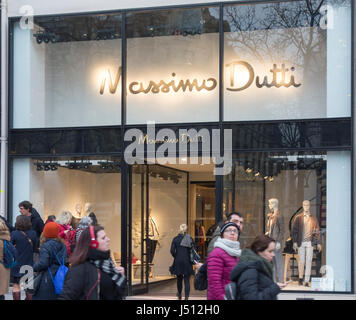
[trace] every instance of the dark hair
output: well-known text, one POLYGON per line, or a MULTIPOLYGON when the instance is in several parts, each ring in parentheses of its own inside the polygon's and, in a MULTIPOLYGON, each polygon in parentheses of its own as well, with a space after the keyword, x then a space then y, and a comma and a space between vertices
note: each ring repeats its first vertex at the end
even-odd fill
MULTIPOLYGON (((74 250, 72 255, 70 256, 69 261, 69 262, 72 267, 74 266, 82 263, 87 259, 91 242, 90 227, 83 230, 77 242, 74 250)), ((95 237, 97 240, 97 233, 102 230, 104 230, 103 226, 97 225, 94 228, 95 237)))
POLYGON ((241 218, 243 218, 242 214, 238 212, 233 212, 231 213, 230 213, 226 216, 228 221, 229 220, 230 220, 232 215, 236 215, 240 217, 241 218))
POLYGON ((50 222, 51 221, 55 222, 56 220, 56 216, 54 215, 49 215, 47 218, 46 222, 50 222))
POLYGON ((16 217, 15 229, 20 231, 24 231, 32 229, 32 225, 30 217, 24 215, 20 215, 16 217))
POLYGON ((21 202, 20 202, 18 206, 21 207, 25 208, 27 210, 31 210, 32 208, 32 203, 26 200, 21 202))
POLYGON ((250 248, 253 252, 257 254, 266 250, 271 242, 275 242, 275 240, 266 235, 262 234, 260 235, 259 235, 255 238, 250 246, 250 248))
POLYGON ((92 220, 92 225, 96 226, 97 224, 98 226, 98 221, 95 214, 92 212, 88 215, 92 220))

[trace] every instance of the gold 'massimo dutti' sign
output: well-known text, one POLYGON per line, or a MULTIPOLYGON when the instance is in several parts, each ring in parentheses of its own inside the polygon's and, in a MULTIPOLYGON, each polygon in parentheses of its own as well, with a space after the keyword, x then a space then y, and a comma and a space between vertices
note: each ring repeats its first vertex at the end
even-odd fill
MULTIPOLYGON (((253 67, 248 62, 244 61, 236 61, 225 65, 229 68, 230 74, 230 87, 225 88, 230 91, 241 91, 246 89, 250 87, 254 81, 255 77, 255 73, 253 67), (240 87, 236 87, 236 74, 235 70, 237 66, 242 66, 247 70, 248 74, 248 78, 245 84, 240 87)), ((273 64, 273 69, 270 69, 270 71, 273 75, 273 79, 269 84, 268 80, 268 76, 264 76, 263 82, 261 82, 259 76, 256 77, 255 83, 257 88, 261 88, 265 87, 269 88, 276 87, 276 88, 285 87, 287 88, 293 86, 297 88, 301 86, 301 84, 296 84, 294 75, 291 75, 289 82, 286 82, 286 73, 290 71, 294 73, 295 69, 293 66, 290 70, 283 64, 281 68, 277 68, 277 64, 273 64), (277 80, 279 74, 280 76, 280 81, 277 80)))
MULTIPOLYGON (((208 78, 207 80, 203 80, 199 83, 197 79, 189 80, 181 80, 177 83, 175 79, 168 82, 162 80, 157 83, 157 82, 151 80, 145 88, 143 82, 138 82, 134 81, 129 84, 129 91, 133 94, 137 94, 142 93, 147 94, 151 92, 155 94, 162 92, 163 93, 168 93, 171 89, 175 92, 182 91, 184 92, 188 89, 191 93, 195 87, 196 91, 204 90, 211 91, 215 89, 217 85, 216 79, 212 78, 208 78)), ((116 92, 121 77, 122 69, 120 65, 116 74, 114 84, 112 81, 110 70, 108 70, 107 75, 102 78, 100 89, 100 95, 104 94, 105 86, 106 81, 108 81, 109 90, 112 95, 116 92)), ((176 74, 172 72, 172 77, 176 77, 176 74)))
MULTIPOLYGON (((289 70, 283 63, 280 69, 275 63, 270 71, 272 74, 272 81, 268 83, 268 75, 264 76, 262 83, 259 76, 255 77, 255 72, 251 64, 245 61, 236 61, 225 65, 230 70, 230 77, 229 86, 225 90, 234 91, 241 91, 245 90, 251 86, 255 79, 256 88, 270 88, 274 87, 278 88, 283 87, 287 88, 292 86, 297 88, 301 86, 301 84, 296 83, 294 75, 291 75, 289 81, 286 83, 287 74, 289 71, 294 72, 296 68, 292 67, 289 70), (236 78, 238 75, 236 71, 237 66, 244 67, 248 73, 248 78, 244 84, 238 88, 236 78), (278 74, 280 78, 278 81, 278 74)), ((143 93, 144 94, 152 93, 156 94, 161 93, 177 92, 181 91, 186 93, 186 90, 192 92, 194 88, 198 93, 203 90, 210 91, 214 90, 217 86, 217 80, 214 78, 205 79, 199 82, 197 79, 175 80, 176 72, 171 74, 174 79, 168 82, 161 80, 157 82, 150 80, 146 87, 143 82, 134 81, 130 83, 128 87, 130 93, 135 94, 143 93)), ((108 70, 106 75, 102 78, 100 89, 100 95, 104 94, 106 82, 108 83, 109 91, 111 94, 115 94, 122 75, 121 65, 118 69, 113 83, 113 81, 110 70, 108 70)))

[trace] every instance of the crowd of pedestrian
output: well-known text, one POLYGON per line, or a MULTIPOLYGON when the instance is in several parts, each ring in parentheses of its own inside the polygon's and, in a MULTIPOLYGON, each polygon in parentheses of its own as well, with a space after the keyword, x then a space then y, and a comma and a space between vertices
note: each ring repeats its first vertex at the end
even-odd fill
POLYGON ((96 300, 116 300, 123 299, 126 294, 126 281, 124 268, 115 264, 111 257, 110 246, 110 240, 106 234, 104 228, 98 224, 98 220, 92 211, 89 216, 84 216, 80 219, 74 218, 69 211, 61 211, 57 217, 52 214, 48 216, 45 224, 37 211, 29 201, 23 201, 19 203, 19 214, 16 218, 15 228, 2 216, 0 220, 0 300, 4 300, 12 283, 12 292, 13 300, 21 300, 21 289, 25 291, 26 300, 75 300, 79 299, 96 300), (7 249, 10 245, 13 249, 12 256, 16 262, 13 266, 7 266, 3 260, 9 255, 7 249), (30 268, 32 277, 27 276, 30 268))
MULTIPOLYGON (((222 300, 226 299, 226 286, 232 283, 235 285, 229 288, 236 288, 232 298, 242 300, 275 300, 280 292, 287 285, 284 283, 274 283, 274 277, 273 258, 275 255, 276 245, 276 241, 268 236, 263 234, 257 236, 249 246, 243 249, 240 248, 240 235, 244 226, 244 220, 242 214, 234 211, 228 215, 226 220, 217 224, 207 248, 207 258, 204 264, 200 261, 192 261, 190 258, 193 249, 196 250, 193 239, 190 248, 186 247, 183 242, 184 236, 187 235, 187 228, 180 230, 180 234, 172 240, 171 249, 171 254, 174 258, 173 264, 170 268, 170 272, 177 277, 178 300, 182 298, 181 294, 182 290, 182 280, 184 277, 185 289, 185 298, 188 299, 190 287, 189 280, 193 272, 193 267, 194 263, 197 271, 201 268, 203 272, 199 274, 199 281, 205 277, 201 275, 206 273, 207 289, 207 300, 222 300)), ((205 287, 201 282, 198 287, 205 287)))
MULTIPOLYGON (((77 220, 69 211, 61 211, 58 216, 49 215, 45 224, 40 215, 29 201, 23 201, 18 204, 21 215, 17 216, 14 228, 1 216, 0 224, 0 301, 8 293, 11 281, 13 300, 20 300, 22 285, 25 289, 26 300, 119 300, 125 298, 126 284, 125 271, 123 267, 117 266, 111 257, 110 241, 103 227, 100 226, 94 213, 77 220), (16 264, 9 267, 1 259, 9 255, 7 251, 11 245, 16 259, 16 264), (26 276, 27 267, 31 267, 35 275, 31 286, 26 276)), ((276 247, 276 241, 265 234, 258 235, 248 247, 240 249, 240 237, 245 221, 240 213, 232 212, 225 221, 218 223, 208 246, 206 263, 201 262, 193 238, 189 235, 187 224, 180 224, 178 235, 172 239, 170 252, 174 259, 170 271, 177 279, 177 298, 181 300, 184 286, 184 298, 188 301, 190 293, 190 280, 194 272, 194 264, 196 270, 206 270, 207 300, 223 300, 226 296, 226 287, 235 288, 234 299, 251 300, 274 300, 286 284, 274 282, 273 263, 276 247)))

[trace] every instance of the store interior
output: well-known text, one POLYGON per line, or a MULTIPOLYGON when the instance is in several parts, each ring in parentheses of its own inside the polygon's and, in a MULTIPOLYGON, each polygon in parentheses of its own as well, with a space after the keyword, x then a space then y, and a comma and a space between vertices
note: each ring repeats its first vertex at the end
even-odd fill
MULTIPOLYGON (((160 165, 136 165, 132 167, 131 189, 132 197, 131 239, 132 266, 131 273, 132 285, 156 282, 173 278, 168 269, 173 262, 170 250, 172 240, 178 233, 179 225, 185 222, 188 226, 188 231, 194 240, 200 257, 205 261, 208 243, 215 228, 215 187, 214 164, 192 164, 188 163, 160 165), (143 248, 142 243, 148 244, 143 248)), ((242 212, 244 219, 244 227, 240 241, 242 247, 246 247, 257 234, 266 232, 267 217, 269 213, 268 200, 272 198, 279 198, 279 210, 285 220, 283 234, 282 250, 285 250, 286 242, 290 237, 292 221, 301 210, 303 200, 310 200, 311 214, 317 218, 320 229, 322 249, 320 253, 314 250, 311 277, 320 277, 318 269, 326 263, 326 184, 325 156, 321 155, 314 158, 306 158, 303 164, 292 156, 274 159, 280 164, 279 170, 273 175, 266 177, 262 171, 258 173, 252 165, 250 169, 239 159, 235 161, 233 172, 224 178, 224 191, 223 206, 224 214, 233 211, 242 212)), ((14 196, 14 203, 22 199, 31 199, 38 211, 46 218, 50 215, 58 215, 62 210, 69 211, 78 219, 91 212, 95 213, 99 223, 103 225, 111 241, 111 249, 116 263, 121 263, 121 182, 120 159, 113 157, 101 159, 97 156, 89 159, 64 159, 50 160, 36 159, 28 160, 20 159, 14 160, 18 169, 14 173, 29 181, 28 197, 23 192, 14 196), (29 172, 24 177, 23 172, 29 172)), ((285 252, 282 257, 283 281, 291 280, 286 290, 310 290, 310 288, 298 285, 298 255, 285 252), (284 268, 286 261, 288 265, 284 268)))

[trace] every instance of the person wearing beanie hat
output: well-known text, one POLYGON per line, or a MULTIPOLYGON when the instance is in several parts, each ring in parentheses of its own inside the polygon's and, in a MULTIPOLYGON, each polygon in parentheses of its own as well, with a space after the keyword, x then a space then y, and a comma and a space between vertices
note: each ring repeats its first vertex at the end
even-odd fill
POLYGON ((233 268, 239 261, 239 257, 241 256, 241 252, 239 238, 240 231, 238 226, 233 222, 226 222, 220 229, 220 237, 215 241, 213 249, 208 257, 207 262, 208 285, 207 292, 207 300, 224 300, 225 286, 231 282, 230 277, 230 273, 233 268))
POLYGON ((220 232, 220 237, 222 237, 224 233, 224 232, 228 227, 232 226, 236 228, 238 232, 238 239, 240 235, 240 229, 237 224, 236 224, 233 222, 228 222, 226 223, 221 227, 220 232))
POLYGON ((59 297, 55 292, 55 290, 51 276, 56 274, 61 262, 67 263, 67 249, 63 239, 59 238, 59 225, 55 222, 48 222, 45 226, 42 233, 41 240, 39 260, 33 267, 34 272, 42 273, 40 284, 34 293, 33 292, 32 300, 55 300, 59 297))
POLYGON ((48 222, 45 226, 43 230, 43 235, 48 239, 53 239, 58 238, 59 232, 59 227, 57 223, 55 222, 48 222))

